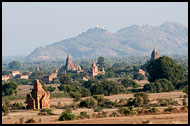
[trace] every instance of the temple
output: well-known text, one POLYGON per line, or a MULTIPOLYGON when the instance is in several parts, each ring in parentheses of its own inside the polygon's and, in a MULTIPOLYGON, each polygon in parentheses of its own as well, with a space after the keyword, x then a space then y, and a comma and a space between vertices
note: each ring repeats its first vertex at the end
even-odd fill
POLYGON ((45 91, 42 87, 41 82, 40 84, 39 80, 35 80, 35 83, 31 92, 29 93, 31 94, 27 94, 27 98, 26 101, 27 105, 26 108, 29 109, 39 109, 50 108, 50 93, 45 91))
POLYGON ((65 66, 61 67, 61 69, 60 70, 64 73, 66 74, 67 71, 76 71, 78 73, 83 72, 83 71, 80 66, 81 65, 77 65, 75 66, 72 62, 72 60, 69 52, 66 60, 65 66))
POLYGON ((150 60, 152 61, 158 58, 159 58, 159 54, 156 49, 156 47, 155 45, 151 55, 151 59, 150 60))
POLYGON ((92 66, 90 68, 90 73, 91 77, 94 77, 101 74, 101 75, 105 74, 105 71, 103 67, 102 66, 102 71, 99 71, 98 69, 98 65, 96 65, 96 64, 93 60, 92 66))

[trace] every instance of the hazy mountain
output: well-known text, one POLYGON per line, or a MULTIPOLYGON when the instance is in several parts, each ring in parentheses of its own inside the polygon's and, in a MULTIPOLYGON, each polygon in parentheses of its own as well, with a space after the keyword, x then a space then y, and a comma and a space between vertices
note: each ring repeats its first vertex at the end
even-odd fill
POLYGON ((110 33, 107 29, 98 27, 93 28, 89 29, 85 32, 82 33, 75 37, 68 39, 63 40, 44 47, 40 47, 35 49, 31 54, 27 56, 27 60, 48 60, 65 59, 69 51, 74 59, 75 58, 96 57, 101 56, 108 57, 123 56, 125 57, 133 55, 139 56, 150 55, 155 43, 158 51, 160 55, 164 54, 165 55, 183 54, 187 55, 188 51, 188 29, 181 24, 173 22, 166 22, 159 26, 154 27, 147 25, 132 25, 128 27, 123 28, 114 33, 110 33))

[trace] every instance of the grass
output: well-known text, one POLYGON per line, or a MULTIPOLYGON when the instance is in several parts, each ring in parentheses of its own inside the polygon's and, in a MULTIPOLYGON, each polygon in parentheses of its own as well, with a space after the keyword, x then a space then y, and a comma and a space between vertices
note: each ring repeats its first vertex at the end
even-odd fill
POLYGON ((62 92, 57 92, 55 93, 51 93, 50 96, 52 98, 58 98, 63 97, 68 98, 69 96, 70 95, 62 92))

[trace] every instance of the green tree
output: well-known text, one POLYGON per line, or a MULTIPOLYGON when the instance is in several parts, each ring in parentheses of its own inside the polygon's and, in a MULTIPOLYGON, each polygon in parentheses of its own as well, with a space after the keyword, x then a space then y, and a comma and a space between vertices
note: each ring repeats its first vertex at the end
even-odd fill
POLYGON ((143 77, 145 76, 139 73, 135 73, 133 77, 133 79, 137 80, 141 81, 139 80, 144 80, 145 77, 143 77))
POLYGON ((65 74, 61 74, 59 80, 61 84, 68 84, 72 85, 73 84, 72 79, 71 77, 65 74))
POLYGON ((20 69, 21 65, 19 61, 13 61, 9 63, 8 66, 9 68, 14 70, 19 69, 20 69))
POLYGON ((15 95, 17 92, 18 84, 16 82, 10 81, 12 82, 4 83, 2 86, 2 96, 6 96, 15 95))
POLYGON ((161 79, 164 78, 170 81, 175 85, 176 84, 178 80, 183 80, 184 78, 184 71, 182 67, 177 65, 172 59, 166 56, 163 56, 151 62, 150 63, 146 68, 148 72, 150 77, 149 76, 149 81, 152 82, 153 82, 157 79, 161 79))
POLYGON ((99 58, 98 56, 98 62, 97 65, 98 63, 100 67, 104 67, 105 64, 104 57, 100 56, 99 58))

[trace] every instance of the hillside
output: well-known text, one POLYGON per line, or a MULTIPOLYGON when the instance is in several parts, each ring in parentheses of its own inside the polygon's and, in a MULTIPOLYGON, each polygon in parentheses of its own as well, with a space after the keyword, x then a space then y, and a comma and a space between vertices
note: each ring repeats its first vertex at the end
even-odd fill
POLYGON ((188 55, 188 29, 181 24, 174 22, 166 22, 158 26, 154 27, 147 25, 132 25, 128 27, 123 28, 114 33, 110 33, 107 29, 98 27, 88 29, 87 31, 82 33, 75 37, 68 39, 63 40, 44 47, 40 47, 35 49, 31 54, 27 56, 26 60, 48 60, 65 59, 69 51, 71 54, 72 58, 85 58, 102 56, 107 57, 125 57, 134 55, 135 56, 141 56, 150 55, 155 43, 158 51, 160 55, 172 55, 176 54, 181 55, 188 55))

